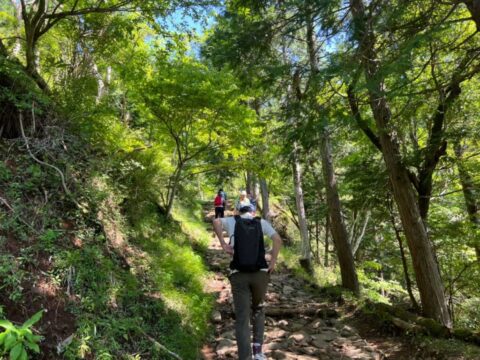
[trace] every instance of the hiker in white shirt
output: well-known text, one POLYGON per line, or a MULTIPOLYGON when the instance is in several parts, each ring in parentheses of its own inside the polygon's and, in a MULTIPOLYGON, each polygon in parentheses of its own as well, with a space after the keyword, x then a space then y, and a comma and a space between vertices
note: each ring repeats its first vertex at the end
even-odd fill
POLYGON ((249 204, 238 209, 239 215, 234 217, 218 218, 213 221, 214 230, 224 251, 233 256, 230 266, 230 274, 229 278, 231 285, 236 317, 235 324, 235 331, 237 342, 239 360, 251 360, 253 355, 253 360, 262 360, 266 359, 262 351, 265 317, 264 302, 270 275, 274 270, 282 241, 279 235, 267 221, 253 216, 254 208, 249 204), (263 235, 269 236, 273 243, 270 263, 266 263, 263 235), (251 256, 255 265, 251 265, 252 259, 245 260, 239 259, 241 253, 244 257, 249 257, 249 252, 256 254, 251 256), (251 347, 250 318, 252 312, 253 343, 251 347), (223 234, 224 229, 230 238, 230 245, 225 240, 223 234), (237 231, 237 239, 234 238, 237 231))

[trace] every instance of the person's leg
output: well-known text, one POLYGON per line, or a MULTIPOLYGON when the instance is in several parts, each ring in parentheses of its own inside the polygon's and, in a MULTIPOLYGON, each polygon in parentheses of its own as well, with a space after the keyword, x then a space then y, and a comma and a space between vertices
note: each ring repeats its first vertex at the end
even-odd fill
POLYGON ((219 207, 215 207, 215 219, 219 217, 220 213, 220 209, 219 207))
POLYGON ((251 342, 250 325, 250 303, 251 299, 250 282, 249 278, 251 274, 238 272, 240 273, 235 273, 230 276, 230 280, 235 310, 235 330, 238 352, 238 360, 251 360, 252 356, 250 346, 251 342))
POLYGON ((224 218, 224 213, 225 207, 222 207, 220 211, 220 217, 223 218, 224 218))
POLYGON ((261 346, 263 343, 264 332, 265 314, 264 307, 265 297, 268 285, 270 275, 266 272, 262 271, 257 272, 252 274, 253 278, 251 292, 252 290, 252 304, 253 320, 252 318, 253 326, 253 343, 260 345, 257 352, 261 352, 261 346))

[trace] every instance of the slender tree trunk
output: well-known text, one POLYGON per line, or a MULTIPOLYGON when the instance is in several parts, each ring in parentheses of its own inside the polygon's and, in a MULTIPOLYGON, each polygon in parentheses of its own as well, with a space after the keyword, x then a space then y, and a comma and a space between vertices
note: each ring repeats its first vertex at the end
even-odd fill
POLYGON ((246 174, 245 180, 246 180, 245 184, 246 186, 246 190, 247 194, 252 194, 252 181, 253 181, 252 177, 252 173, 249 171, 247 171, 246 174))
MULTIPOLYGON (((16 36, 19 37, 15 40, 15 44, 12 51, 13 56, 18 57, 20 53, 21 49, 21 40, 20 36, 21 36, 20 26, 16 26, 16 36)), ((17 19, 19 25, 21 24, 23 20, 22 15, 22 11, 21 6, 19 1, 11 0, 11 3, 15 10, 15 16, 17 19)))
POLYGON ((356 294, 359 294, 359 285, 355 266, 352 251, 348 239, 348 234, 341 213, 341 207, 333 165, 328 130, 324 129, 321 144, 321 151, 323 171, 326 187, 326 193, 328 209, 331 222, 331 228, 333 240, 334 241, 340 266, 342 281, 342 286, 350 290, 356 294))
POLYGON ((262 212, 263 218, 269 220, 270 218, 269 194, 266 180, 262 177, 261 176, 259 180, 260 184, 260 188, 262 200, 262 212))
MULTIPOLYGON (((340 199, 338 191, 331 152, 330 137, 328 126, 324 124, 320 147, 323 171, 326 187, 326 193, 329 216, 330 216, 333 241, 334 241, 340 266, 343 287, 359 295, 359 285, 355 266, 352 251, 348 239, 348 234, 342 217, 340 199)), ((307 49, 309 56, 309 62, 312 76, 315 76, 318 72, 316 56, 316 42, 313 15, 309 8, 306 9, 307 21, 307 49)), ((315 98, 314 101, 314 106, 317 110, 318 116, 322 115, 315 98)))
POLYGON ((96 103, 98 104, 101 100, 103 97, 105 93, 105 83, 102 75, 98 69, 98 67, 93 59, 89 53, 91 64, 91 66, 92 72, 97 82, 97 90, 96 103))
POLYGON ((97 90, 96 103, 99 104, 104 95, 106 89, 106 85, 95 61, 88 47, 83 40, 80 40, 80 44, 83 51, 85 60, 88 62, 93 76, 95 77, 97 84, 97 90))
MULTIPOLYGON (((467 211, 469 218, 475 229, 480 229, 480 219, 479 206, 477 201, 478 197, 473 180, 462 162, 463 153, 464 151, 461 145, 457 143, 454 148, 457 159, 457 166, 459 174, 459 177, 463 192, 467 211)), ((473 244, 476 252, 477 259, 480 263, 480 239, 475 239, 477 243, 473 244)))
POLYGON ((390 206, 390 218, 399 246, 402 263, 406 285, 407 291, 414 310, 418 312, 420 308, 413 294, 411 280, 409 275, 407 261, 404 249, 403 242, 400 231, 397 227, 395 219, 392 208, 390 206))
POLYGON ((170 186, 168 194, 166 210, 165 209, 166 216, 167 218, 171 216, 171 213, 173 206, 176 193, 180 180, 183 168, 182 164, 177 167, 170 183, 170 186))
POLYGON ((330 225, 330 218, 328 214, 328 212, 326 216, 325 236, 325 247, 324 262, 324 266, 327 267, 329 266, 329 245, 330 225))
POLYGON ((319 220, 318 216, 316 216, 315 221, 315 233, 316 251, 316 257, 315 259, 317 264, 321 263, 320 262, 320 227, 319 220))
POLYGON ((302 174, 301 167, 298 156, 298 149, 296 144, 294 144, 293 157, 293 161, 292 165, 293 169, 294 184, 296 203, 298 218, 299 227, 301 238, 302 243, 300 264, 306 271, 310 273, 312 272, 311 257, 311 253, 309 237, 304 203, 302 183, 302 174))
POLYGON ((357 225, 357 221, 360 221, 360 214, 356 215, 359 216, 355 220, 353 226, 352 224, 351 234, 349 242, 350 242, 352 251, 352 255, 355 257, 359 247, 363 240, 370 217, 370 212, 371 211, 367 210, 365 216, 364 222, 362 226, 360 232, 357 225))
POLYGON ((447 327, 452 326, 439 269, 434 254, 425 226, 421 217, 415 193, 409 178, 408 172, 403 163, 399 146, 397 142, 395 130, 390 123, 391 114, 385 93, 385 88, 382 77, 378 73, 378 63, 375 51, 375 38, 365 13, 364 5, 362 0, 350 0, 350 4, 354 23, 354 36, 358 40, 361 57, 367 82, 370 84, 368 88, 371 108, 379 133, 379 138, 386 167, 388 171, 394 194, 412 258, 424 313, 447 327))

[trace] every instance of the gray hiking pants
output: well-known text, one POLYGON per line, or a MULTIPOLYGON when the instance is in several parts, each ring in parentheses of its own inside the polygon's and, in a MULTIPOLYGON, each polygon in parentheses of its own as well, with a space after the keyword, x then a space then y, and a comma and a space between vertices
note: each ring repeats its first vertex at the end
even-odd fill
POLYGON ((270 275, 264 271, 258 271, 253 273, 241 272, 234 273, 230 276, 230 280, 235 310, 235 329, 239 360, 251 360, 252 356, 250 322, 250 317, 252 314, 253 338, 253 343, 263 344, 265 316, 264 309, 264 302, 270 275))

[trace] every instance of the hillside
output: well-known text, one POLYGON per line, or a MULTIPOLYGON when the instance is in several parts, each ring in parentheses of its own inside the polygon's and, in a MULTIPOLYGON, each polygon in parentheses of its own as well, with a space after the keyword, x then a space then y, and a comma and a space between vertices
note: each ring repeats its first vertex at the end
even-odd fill
MULTIPOLYGON (((477 121, 480 110, 480 8, 475 0, 437 2, 300 0, 283 1, 89 0, 44 1, 0 0, 0 358, 12 360, 39 359, 222 359, 237 357, 231 289, 226 270, 232 248, 214 237, 211 219, 225 202, 227 215, 243 207, 268 222, 252 222, 256 241, 266 243, 269 261, 281 251, 267 291, 267 314, 264 352, 268 359, 480 359, 480 128, 477 121)), ((264 292, 268 277, 264 272, 253 272, 264 281, 257 291, 264 292)), ((256 343, 257 360, 262 359, 260 342, 256 343)), ((260 259, 263 269, 274 266, 260 259)))

